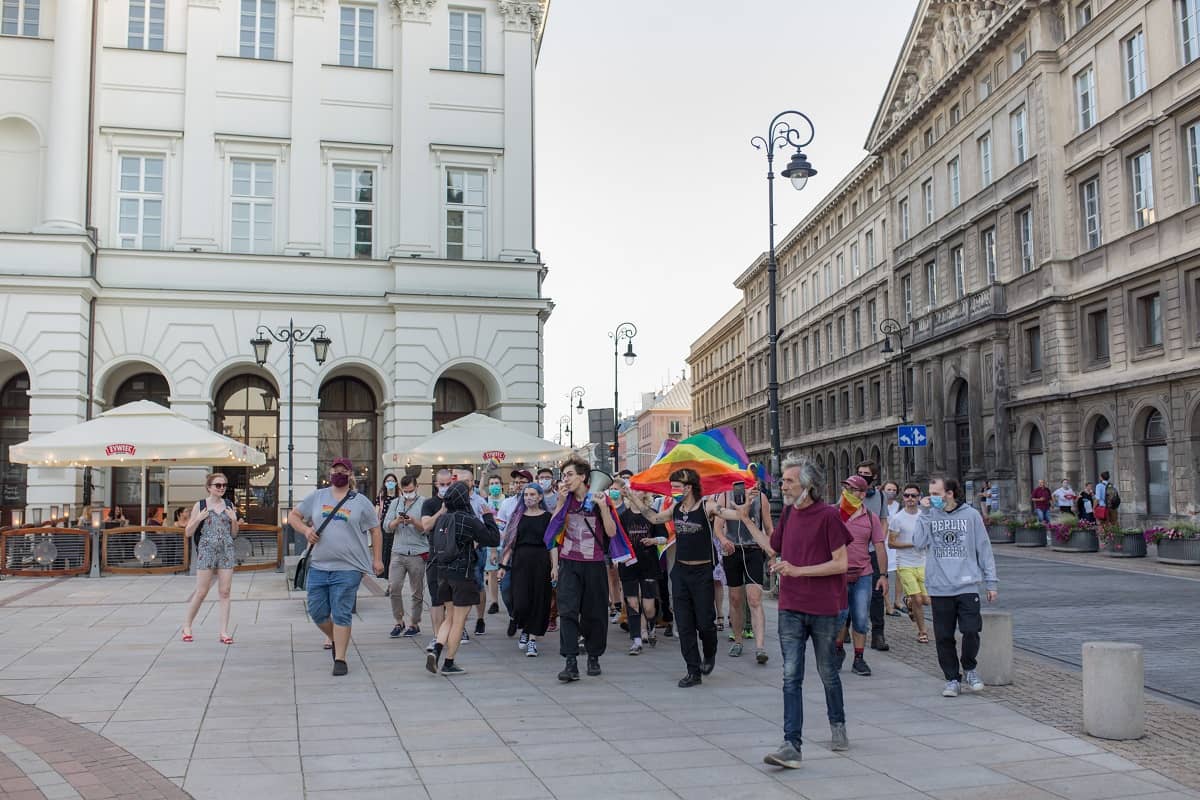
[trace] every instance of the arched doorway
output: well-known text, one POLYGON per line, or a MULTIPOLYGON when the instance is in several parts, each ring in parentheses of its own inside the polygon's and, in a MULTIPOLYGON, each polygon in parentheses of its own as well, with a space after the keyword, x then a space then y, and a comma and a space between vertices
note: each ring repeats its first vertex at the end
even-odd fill
POLYGON ((320 389, 318 455, 318 485, 327 485, 329 470, 333 460, 340 457, 348 457, 353 463, 357 491, 373 499, 376 491, 374 468, 378 460, 376 428, 377 403, 373 392, 363 381, 352 377, 336 377, 326 382, 320 389))
POLYGON ((463 383, 453 378, 442 377, 437 380, 434 391, 433 426, 433 431, 441 430, 445 424, 478 410, 476 400, 470 389, 463 383))
POLYGON ((963 480, 972 467, 971 460, 969 405, 969 395, 968 384, 960 379, 956 384, 954 398, 952 423, 954 431, 956 466, 958 479, 963 480))
POLYGON ((1168 447, 1168 435, 1166 421, 1161 412, 1155 409, 1147 416, 1141 432, 1144 452, 1144 484, 1147 488, 1147 515, 1162 516, 1170 514, 1170 471, 1168 447))
POLYGON ((255 468, 224 468, 220 470, 228 477, 230 497, 249 523, 276 524, 278 520, 279 499, 278 486, 278 468, 279 406, 277 393, 272 385, 263 378, 252 375, 238 375, 227 381, 217 393, 215 429, 224 435, 242 442, 264 454, 267 463, 255 468))
MULTIPOLYGON (((112 468, 111 507, 120 509, 124 516, 134 524, 147 524, 147 520, 141 520, 141 468, 112 468)), ((165 377, 155 372, 143 372, 126 379, 116 390, 113 401, 114 407, 137 401, 147 400, 169 408, 170 389, 165 377)), ((154 518, 163 507, 166 467, 152 466, 147 469, 147 495, 146 504, 148 518, 154 518)))
POLYGON ((1096 418, 1092 428, 1091 443, 1092 457, 1091 461, 1092 475, 1087 479, 1099 482, 1101 473, 1107 471, 1112 475, 1114 470, 1114 431, 1107 418, 1101 416, 1096 418))
POLYGON ((1027 445, 1028 465, 1028 483, 1026 496, 1031 496, 1033 488, 1037 486, 1039 481, 1046 479, 1046 464, 1043 439, 1040 429, 1035 425, 1030 428, 1027 445))
POLYGON ((27 469, 25 465, 13 463, 8 460, 9 447, 29 439, 29 396, 30 382, 28 373, 22 372, 8 380, 0 390, 0 527, 11 525, 11 514, 13 510, 23 510, 26 505, 27 469))

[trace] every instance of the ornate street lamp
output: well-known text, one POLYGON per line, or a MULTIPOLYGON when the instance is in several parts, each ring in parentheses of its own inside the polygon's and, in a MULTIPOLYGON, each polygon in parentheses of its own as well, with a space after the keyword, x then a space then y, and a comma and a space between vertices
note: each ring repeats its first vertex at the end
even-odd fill
POLYGON ((618 386, 619 344, 623 339, 628 343, 624 356, 625 363, 629 366, 633 365, 637 356, 632 347, 632 340, 637 334, 637 326, 630 322, 623 322, 617 326, 615 330, 607 334, 613 339, 614 349, 614 421, 613 440, 610 444, 610 450, 612 462, 611 466, 614 473, 619 470, 618 460, 619 448, 617 431, 619 427, 619 399, 618 386))

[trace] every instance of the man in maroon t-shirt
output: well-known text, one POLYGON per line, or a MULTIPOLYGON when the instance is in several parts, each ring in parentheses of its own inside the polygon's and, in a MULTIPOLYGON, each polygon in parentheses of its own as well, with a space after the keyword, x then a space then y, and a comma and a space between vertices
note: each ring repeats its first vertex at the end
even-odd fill
POLYGON ((803 459, 784 462, 781 485, 785 508, 771 538, 771 549, 779 554, 770 571, 780 576, 778 608, 778 631, 783 657, 784 741, 779 750, 764 757, 764 763, 793 769, 801 766, 803 711, 802 689, 805 647, 811 637, 818 671, 824 686, 834 752, 848 749, 842 688, 834 655, 834 643, 839 627, 839 613, 848 606, 844 580, 848 565, 847 546, 852 539, 836 508, 821 501, 818 488, 825 483, 822 471, 813 461, 803 459))

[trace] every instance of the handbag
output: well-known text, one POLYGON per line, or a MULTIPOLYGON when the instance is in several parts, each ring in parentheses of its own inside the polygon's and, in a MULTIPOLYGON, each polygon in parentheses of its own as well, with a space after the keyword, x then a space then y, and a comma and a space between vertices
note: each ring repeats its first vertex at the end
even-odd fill
MULTIPOLYGON (((307 575, 311 553, 314 545, 310 544, 297 563, 293 581, 293 588, 297 590, 306 590, 307 575)), ((316 532, 318 539, 328 524, 336 515, 338 511, 346 501, 356 494, 354 491, 349 491, 334 507, 321 523, 316 532)))

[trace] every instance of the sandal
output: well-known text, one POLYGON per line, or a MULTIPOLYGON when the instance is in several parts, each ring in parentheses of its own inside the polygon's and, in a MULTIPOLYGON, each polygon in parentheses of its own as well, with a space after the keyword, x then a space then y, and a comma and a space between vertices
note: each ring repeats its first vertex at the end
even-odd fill
POLYGON ((234 639, 230 636, 223 633, 219 638, 220 643, 226 645, 230 645, 234 643, 234 639))
POLYGON ((193 636, 190 632, 182 633, 181 641, 187 643, 193 642, 193 636))
POLYGON ((923 632, 918 634, 917 639, 918 643, 929 643, 928 633, 923 632))

